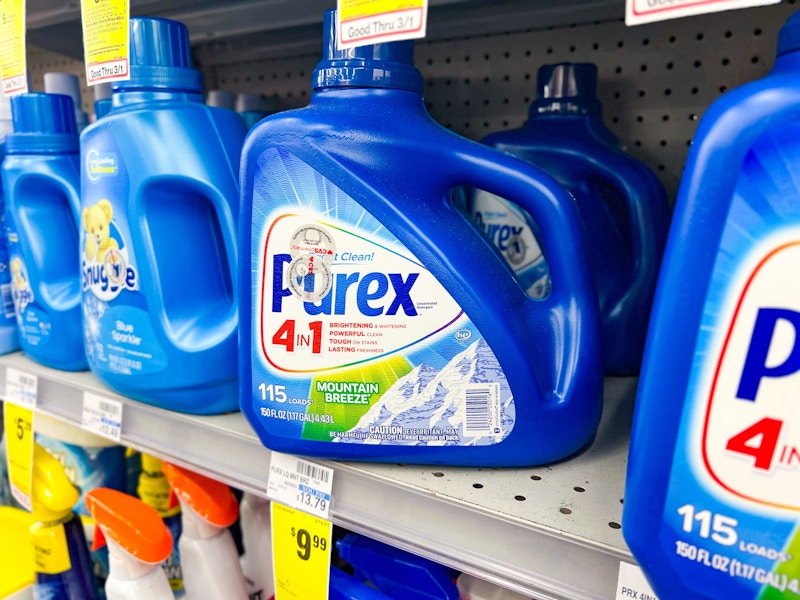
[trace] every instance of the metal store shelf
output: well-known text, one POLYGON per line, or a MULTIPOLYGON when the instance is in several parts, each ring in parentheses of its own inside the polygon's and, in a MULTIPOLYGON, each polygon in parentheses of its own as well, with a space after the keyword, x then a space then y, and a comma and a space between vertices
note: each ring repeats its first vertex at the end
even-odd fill
MULTIPOLYGON (((335 469, 331 517, 335 523, 540 599, 589 599, 614 598, 620 561, 634 562, 621 536, 620 523, 635 379, 607 379, 605 414, 593 444, 579 456, 550 466, 521 469, 481 469, 367 464, 318 461, 335 469)), ((85 390, 123 402, 122 443, 193 468, 242 489, 265 495, 270 452, 263 447, 241 413, 204 417, 174 413, 133 401, 111 392, 90 373, 68 373, 44 367, 17 353, 0 358, 0 389, 4 389, 8 366, 39 377, 37 411, 80 426, 83 397, 85 390)))

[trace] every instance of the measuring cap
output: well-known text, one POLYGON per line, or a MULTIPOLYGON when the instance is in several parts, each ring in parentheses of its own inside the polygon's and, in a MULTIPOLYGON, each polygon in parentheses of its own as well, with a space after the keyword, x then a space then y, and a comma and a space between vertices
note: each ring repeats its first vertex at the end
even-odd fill
POLYGON ((323 36, 323 58, 318 64, 313 74, 312 79, 314 89, 333 87, 368 87, 387 88, 421 92, 423 88, 423 80, 419 71, 414 67, 413 56, 413 41, 401 41, 363 46, 337 50, 336 11, 330 10, 325 13, 323 36))
POLYGON ((191 58, 188 29, 180 22, 161 18, 138 17, 130 19, 130 80, 113 82, 112 90, 150 89, 168 89, 193 93, 202 93, 202 77, 199 71, 191 67, 191 58))
POLYGON ((105 538, 109 537, 128 553, 144 563, 157 564, 167 559, 172 552, 173 540, 168 528, 155 510, 140 500, 121 492, 107 488, 97 488, 86 493, 86 505, 98 525, 94 538, 93 551, 105 545, 105 538))
POLYGON ((32 488, 32 512, 34 521, 44 523, 52 523, 63 519, 72 513, 73 507, 78 501, 80 497, 79 491, 72 483, 66 475, 63 465, 40 445, 35 442, 33 457, 32 488))
POLYGON ((221 528, 228 527, 234 523, 238 516, 238 505, 235 497, 227 485, 179 466, 164 462, 163 469, 165 475, 175 493, 185 505, 189 507, 210 524, 221 528))

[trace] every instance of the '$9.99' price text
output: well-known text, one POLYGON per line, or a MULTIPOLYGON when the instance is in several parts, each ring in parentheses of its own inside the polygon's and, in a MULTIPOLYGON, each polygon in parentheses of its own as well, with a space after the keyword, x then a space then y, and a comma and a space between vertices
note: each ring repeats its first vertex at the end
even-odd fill
POLYGON ((327 551, 327 538, 316 535, 311 536, 306 529, 298 529, 291 527, 291 534, 296 540, 298 548, 297 553, 300 559, 307 561, 311 556, 312 549, 318 549, 323 551, 327 551))

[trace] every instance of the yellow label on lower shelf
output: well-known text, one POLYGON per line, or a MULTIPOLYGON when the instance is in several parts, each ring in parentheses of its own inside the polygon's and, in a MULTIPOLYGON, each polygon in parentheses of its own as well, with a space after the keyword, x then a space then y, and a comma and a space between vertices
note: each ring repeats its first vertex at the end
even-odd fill
POLYGON ((58 574, 66 572, 71 568, 71 564, 65 529, 63 525, 47 526, 37 522, 31 528, 31 536, 34 552, 35 569, 37 573, 52 574, 58 574))
POLYGON ((33 411, 8 402, 4 402, 4 420, 10 485, 13 496, 24 507, 31 511, 32 473, 34 440, 33 429, 33 411))
POLYGON ((326 600, 328 596, 332 530, 331 522, 277 503, 272 501, 271 510, 275 581, 276 585, 275 600, 326 600))

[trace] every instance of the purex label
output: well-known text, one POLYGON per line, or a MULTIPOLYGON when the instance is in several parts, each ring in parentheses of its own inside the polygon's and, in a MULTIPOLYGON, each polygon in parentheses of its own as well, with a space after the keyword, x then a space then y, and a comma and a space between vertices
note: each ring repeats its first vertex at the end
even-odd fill
POLYGON ((709 597, 743 597, 765 600, 800 599, 800 537, 797 526, 800 521, 800 403, 796 394, 800 386, 800 289, 792 275, 800 258, 800 214, 786 216, 787 207, 796 212, 797 198, 772 198, 755 192, 749 197, 740 193, 733 200, 714 265, 695 348, 695 357, 673 460, 660 542, 683 578, 709 597))
POLYGON ((80 229, 82 298, 87 355, 93 366, 101 370, 124 374, 144 374, 160 372, 168 366, 166 354, 157 338, 143 294, 139 290, 139 273, 127 217, 129 181, 128 174, 115 140, 108 131, 98 131, 86 142, 83 154, 81 225, 80 229))
POLYGON ((284 151, 269 150, 261 155, 253 195, 252 300, 253 401, 270 431, 286 436, 325 441, 406 445, 491 445, 504 439, 514 426, 515 412, 510 388, 496 357, 470 319, 419 260, 359 204, 296 157, 284 151), (276 181, 270 174, 281 172, 285 177, 276 181))

